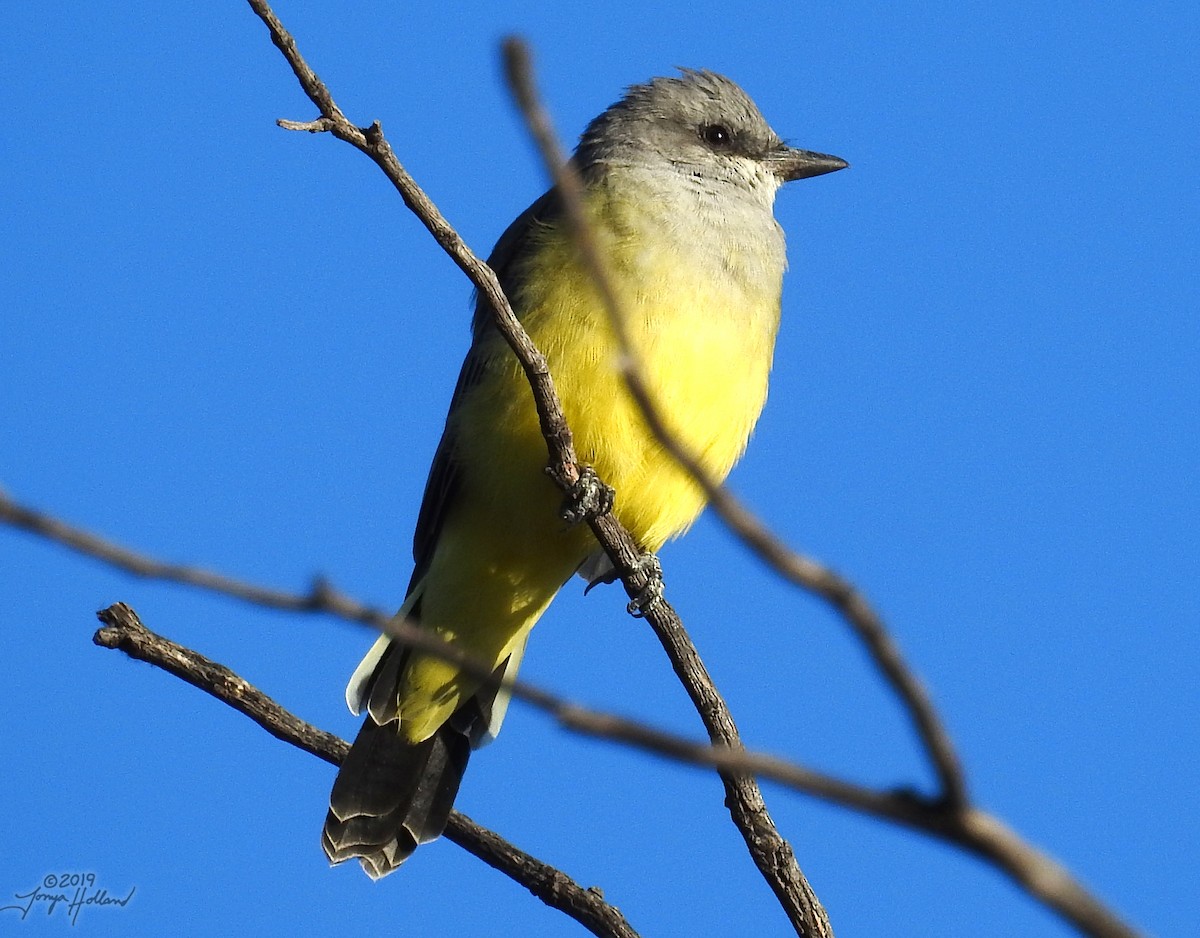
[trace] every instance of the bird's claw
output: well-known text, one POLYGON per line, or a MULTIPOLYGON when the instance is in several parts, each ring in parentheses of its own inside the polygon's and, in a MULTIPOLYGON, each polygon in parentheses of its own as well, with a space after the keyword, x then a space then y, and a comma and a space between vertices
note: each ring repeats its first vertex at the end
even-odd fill
POLYGON ((612 510, 615 500, 615 490, 604 483, 593 468, 584 466, 561 508, 561 517, 570 525, 575 525, 603 515, 612 510))
POLYGON ((583 592, 585 596, 594 588, 601 585, 610 585, 618 580, 619 576, 615 568, 610 564, 604 572, 597 575, 588 580, 583 592))

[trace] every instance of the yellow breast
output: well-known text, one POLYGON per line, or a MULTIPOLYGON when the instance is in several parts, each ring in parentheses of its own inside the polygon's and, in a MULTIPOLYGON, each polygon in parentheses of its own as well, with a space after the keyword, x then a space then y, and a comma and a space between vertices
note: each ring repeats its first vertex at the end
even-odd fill
MULTIPOLYGON (((658 230, 656 216, 639 207, 600 205, 612 275, 619 293, 633 350, 662 416, 674 434, 716 478, 723 479, 740 456, 764 404, 779 315, 782 259, 755 257, 755 245, 732 237, 721 251, 697 251, 658 230)), ((642 544, 653 551, 691 525, 704 506, 701 492, 653 437, 619 373, 614 332, 594 288, 565 240, 550 241, 529 273, 523 323, 548 359, 580 457, 617 491, 616 514, 642 544)))

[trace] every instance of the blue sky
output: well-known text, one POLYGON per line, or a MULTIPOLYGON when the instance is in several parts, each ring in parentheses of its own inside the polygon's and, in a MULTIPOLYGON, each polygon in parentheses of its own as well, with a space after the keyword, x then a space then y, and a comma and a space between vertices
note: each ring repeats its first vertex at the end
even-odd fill
MULTIPOLYGON (((733 486, 793 544, 833 565, 868 591, 932 693, 955 737, 976 799, 1067 865, 1126 917, 1154 935, 1184 935, 1195 922, 1198 764, 1197 415, 1200 410, 1196 149, 1200 110, 1200 15, 1192 4, 814 4, 494 4, 471 12, 357 3, 281 3, 276 9, 352 120, 380 120, 402 161, 480 253, 545 185, 501 84, 496 45, 510 31, 527 36, 557 125, 571 138, 628 84, 682 65, 718 69, 741 83, 790 142, 848 158, 850 171, 788 187, 778 201, 791 261, 770 403, 733 486)), ((282 132, 272 122, 315 113, 249 8, 231 5, 8 7, 2 17, 0 61, 8 105, 1 169, 0 485, 13 497, 139 550, 301 592, 315 574, 384 609, 401 601, 418 501, 467 337, 469 288, 366 159, 334 139, 282 132)), ((333 771, 168 675, 91 645, 94 610, 123 599, 155 630, 225 663, 299 715, 346 737, 355 731, 341 687, 371 637, 339 621, 274 614, 194 591, 132 579, 19 532, 0 528, 0 576, 9 613, 0 637, 4 823, 0 898, 28 891, 49 873, 92 872, 112 894, 138 889, 128 908, 83 911, 80 934, 354 933, 571 935, 582 931, 446 841, 423 849, 400 873, 374 885, 350 867, 328 870, 317 842, 333 771)), ((788 929, 730 826, 713 776, 558 731, 541 715, 516 705, 498 742, 474 759, 458 804, 467 814, 609 897, 645 935, 787 935, 788 929)), ((663 553, 668 589, 751 744, 870 785, 931 785, 910 731, 842 625, 813 600, 777 583, 710 519, 663 553)), ((1065 936, 1073 933, 990 869, 943 846, 766 784, 767 802, 843 936, 1065 936)), ((568 588, 536 630, 523 676, 578 699, 694 735, 701 730, 645 626, 624 616, 620 591, 568 588)), ((60 933, 67 917, 4 914, 14 934, 60 933)))

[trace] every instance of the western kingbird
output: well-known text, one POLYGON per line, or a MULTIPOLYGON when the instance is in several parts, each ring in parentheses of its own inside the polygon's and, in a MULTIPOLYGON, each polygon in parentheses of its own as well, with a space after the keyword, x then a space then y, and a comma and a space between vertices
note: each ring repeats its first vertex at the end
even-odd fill
MULTIPOLYGON (((771 208, 781 183, 843 169, 842 159, 786 146, 737 84, 710 71, 682 70, 682 75, 638 84, 588 125, 572 158, 584 184, 584 205, 624 310, 630 343, 667 427, 716 480, 724 478, 742 453, 764 403, 780 312, 786 245, 771 208)), ((561 493, 543 472, 548 459, 529 386, 515 356, 495 328, 486 301, 476 301, 471 340, 428 480, 414 538, 415 568, 399 616, 430 630, 506 676, 514 675, 532 627, 572 573, 597 571, 598 545, 586 525, 569 526, 560 517, 561 493)), ((579 457, 616 491, 615 515, 645 550, 654 551, 689 527, 705 505, 702 491, 654 438, 616 368, 617 345, 607 313, 566 229, 558 193, 552 188, 508 226, 489 259, 518 317, 549 363, 579 457)), ((334 784, 322 841, 331 862, 357 857, 371 878, 383 876, 444 830, 470 751, 496 736, 508 699, 445 660, 398 646, 383 636, 363 660, 346 689, 351 710, 369 712, 334 784)))

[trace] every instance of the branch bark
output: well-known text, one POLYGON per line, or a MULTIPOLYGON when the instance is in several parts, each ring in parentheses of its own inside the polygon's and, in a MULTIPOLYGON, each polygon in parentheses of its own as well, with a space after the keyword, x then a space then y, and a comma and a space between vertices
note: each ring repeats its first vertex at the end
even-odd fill
MULTIPOLYGON (((253 605, 297 611, 320 611, 380 630, 404 645, 453 662, 482 681, 496 681, 491 667, 405 620, 373 610, 349 596, 335 592, 343 601, 323 605, 319 594, 295 595, 263 587, 199 567, 162 562, 100 537, 47 514, 21 505, 0 491, 0 524, 7 524, 139 576, 189 585, 253 605), (138 558, 132 570, 129 558, 138 558)), ((584 706, 522 680, 506 680, 502 683, 514 697, 546 713, 564 729, 602 739, 620 742, 666 758, 708 768, 722 768, 734 773, 750 774, 773 780, 800 792, 870 813, 886 813, 873 809, 880 795, 776 756, 691 740, 638 721, 584 706)))

